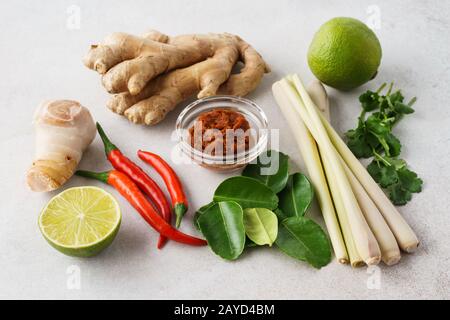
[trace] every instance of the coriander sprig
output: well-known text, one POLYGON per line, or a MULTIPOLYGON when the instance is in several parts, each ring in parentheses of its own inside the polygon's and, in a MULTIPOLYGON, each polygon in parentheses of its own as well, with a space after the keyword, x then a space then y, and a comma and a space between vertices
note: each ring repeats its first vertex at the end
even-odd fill
POLYGON ((401 151, 401 145, 400 141, 392 132, 394 126, 405 116, 414 112, 413 106, 417 99, 414 97, 407 103, 404 102, 405 99, 400 90, 393 91, 393 83, 389 84, 386 94, 381 94, 388 84, 383 83, 376 92, 368 90, 359 97, 362 109, 361 113, 358 119, 358 126, 354 129, 350 130, 346 133, 348 146, 358 158, 372 158, 372 161, 367 168, 368 171, 380 186, 386 189, 392 202, 396 205, 405 205, 412 197, 412 193, 420 192, 422 188, 422 181, 415 172, 409 170, 405 161, 399 158, 401 151))

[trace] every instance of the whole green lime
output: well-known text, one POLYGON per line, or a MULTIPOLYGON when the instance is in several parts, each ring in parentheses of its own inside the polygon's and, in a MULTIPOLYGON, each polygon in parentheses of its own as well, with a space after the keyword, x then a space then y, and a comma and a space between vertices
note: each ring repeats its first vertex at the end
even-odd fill
POLYGON ((308 63, 312 71, 317 78, 324 83, 339 90, 350 90, 359 86, 367 82, 375 77, 381 61, 382 51, 379 40, 373 31, 367 27, 364 23, 354 18, 339 17, 331 20, 322 25, 315 35, 309 48, 308 55, 308 63))

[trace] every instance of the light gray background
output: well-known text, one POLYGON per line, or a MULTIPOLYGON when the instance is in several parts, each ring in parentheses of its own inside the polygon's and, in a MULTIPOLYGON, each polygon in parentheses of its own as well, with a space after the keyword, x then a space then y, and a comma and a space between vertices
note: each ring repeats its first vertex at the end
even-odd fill
MULTIPOLYGON (((0 1, 1 44, 0 57, 1 74, 0 161, 0 298, 84 298, 95 299, 118 298, 166 298, 297 299, 354 298, 358 299, 401 298, 449 298, 449 214, 450 196, 448 190, 450 146, 449 69, 450 1, 281 1, 153 1, 55 1, 0 1), (222 261, 206 248, 193 248, 171 243, 161 252, 156 249, 157 234, 149 228, 132 208, 118 196, 123 212, 123 224, 113 245, 94 259, 79 259, 67 257, 52 249, 41 236, 37 226, 38 212, 55 193, 37 195, 26 188, 24 175, 32 160, 34 140, 31 122, 33 110, 44 99, 75 99, 89 107, 95 119, 100 121, 122 150, 133 157, 138 148, 148 149, 167 157, 175 143, 169 138, 181 106, 156 127, 136 126, 106 109, 107 94, 101 86, 99 76, 82 65, 81 59, 91 45, 115 30, 138 34, 152 27, 168 34, 227 32, 239 34, 257 49, 271 66, 273 71, 250 97, 263 107, 273 128, 281 128, 281 150, 289 154, 295 164, 293 169, 304 168, 295 143, 271 95, 271 84, 287 73, 297 72, 307 81, 313 78, 306 62, 306 52, 313 34, 322 23, 335 16, 352 16, 368 22, 370 5, 377 5, 381 13, 381 26, 376 32, 383 46, 383 59, 377 80, 348 94, 331 90, 333 123, 340 133, 354 126, 359 110, 357 97, 365 89, 378 87, 382 81, 395 81, 408 97, 417 94, 416 112, 395 129, 403 144, 403 156, 424 180, 424 191, 400 209, 421 239, 423 245, 416 254, 404 256, 398 265, 390 268, 380 266, 380 289, 368 289, 367 282, 370 276, 365 268, 353 270, 334 261, 319 271, 270 249, 250 250, 234 263, 222 261), (67 288, 68 272, 73 264, 81 269, 81 290, 71 290, 67 288), (81 25, 78 31, 66 27, 71 4, 81 9, 81 25)), ((182 229, 194 233, 190 221, 194 209, 209 201, 215 188, 226 176, 212 173, 199 167, 175 166, 188 191, 191 207, 182 229)), ((86 169, 102 170, 110 167, 104 158, 101 141, 97 138, 86 153, 80 166, 86 169)), ((78 186, 89 182, 75 177, 65 187, 78 186)), ((320 216, 313 212, 313 217, 320 222, 320 216)))

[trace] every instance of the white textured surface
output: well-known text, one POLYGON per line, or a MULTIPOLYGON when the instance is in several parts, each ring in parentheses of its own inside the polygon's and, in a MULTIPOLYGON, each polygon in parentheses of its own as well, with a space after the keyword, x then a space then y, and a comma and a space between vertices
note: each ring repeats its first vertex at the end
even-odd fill
MULTIPOLYGON (((0 298, 177 298, 272 298, 276 299, 343 298, 450 298, 449 253, 449 196, 450 116, 449 100, 450 2, 446 1, 223 1, 52 1, 0 1, 0 20, 2 25, 0 59, 1 71, 0 84, 2 116, 0 120, 0 204, 0 298), (281 128, 281 150, 289 154, 298 168, 303 169, 302 161, 270 93, 271 83, 287 73, 298 72, 306 80, 313 78, 306 64, 306 51, 313 34, 322 23, 335 16, 351 16, 368 21, 367 7, 374 4, 381 9, 381 28, 376 31, 381 41, 384 55, 378 77, 367 86, 345 94, 331 90, 334 125, 341 132, 354 126, 359 109, 356 96, 364 89, 377 87, 381 82, 394 80, 407 96, 418 95, 417 112, 395 129, 404 145, 403 156, 425 181, 424 190, 408 205, 400 209, 420 237, 423 245, 416 254, 404 256, 400 264, 390 268, 382 266, 380 288, 371 291, 366 285, 370 275, 363 269, 354 270, 333 262, 321 270, 317 271, 274 250, 265 249, 249 251, 236 262, 224 262, 207 249, 192 248, 171 243, 161 252, 155 248, 157 237, 127 203, 120 199, 124 214, 122 227, 113 245, 97 257, 83 260, 67 257, 52 249, 41 236, 37 226, 38 212, 53 194, 34 194, 26 189, 24 174, 32 159, 34 143, 31 122, 33 111, 42 99, 73 98, 87 106, 125 153, 132 155, 139 148, 148 149, 167 157, 174 143, 169 139, 179 108, 160 125, 150 128, 135 126, 105 109, 107 95, 101 86, 99 76, 82 65, 81 59, 90 45, 113 31, 140 33, 151 27, 169 34, 212 32, 227 32, 239 34, 257 48, 274 70, 250 97, 264 108, 273 128, 281 128), (81 10, 81 29, 72 31, 66 27, 67 9, 76 4, 81 10), (67 267, 77 264, 81 271, 81 290, 67 289, 67 267)), ((194 209, 210 200, 215 186, 226 176, 212 173, 198 167, 177 166, 177 170, 186 186, 191 200, 191 210, 182 228, 195 233, 188 220, 194 209)), ((98 137, 83 158, 81 168, 100 170, 110 167, 104 158, 101 142, 98 137)), ((87 182, 74 177, 65 187, 77 186, 87 182)))

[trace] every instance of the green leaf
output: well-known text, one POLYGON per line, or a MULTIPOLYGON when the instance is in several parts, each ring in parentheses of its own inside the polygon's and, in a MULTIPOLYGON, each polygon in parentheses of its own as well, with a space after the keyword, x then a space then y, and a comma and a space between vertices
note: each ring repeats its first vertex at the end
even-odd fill
POLYGON ((234 260, 238 258, 243 251, 245 243, 245 230, 243 220, 243 211, 238 203, 229 201, 216 203, 203 212, 198 219, 198 223, 201 231, 207 240, 208 244, 215 253, 221 257, 228 260, 234 260))
POLYGON ((194 226, 200 231, 200 226, 199 228, 198 221, 199 217, 211 207, 216 203, 213 201, 199 208, 195 213, 193 219, 194 226))
POLYGON ((393 92, 393 83, 391 83, 385 95, 381 94, 386 84, 383 84, 377 92, 369 91, 362 94, 359 98, 363 109, 358 119, 358 125, 356 129, 347 131, 347 144, 355 156, 359 158, 370 158, 374 157, 374 159, 367 169, 376 182, 382 187, 386 189, 392 202, 397 205, 402 205, 407 203, 412 197, 412 193, 421 191, 423 182, 415 173, 407 169, 406 161, 396 158, 400 156, 402 146, 399 140, 392 132, 394 125, 400 121, 405 115, 413 113, 414 109, 412 107, 416 101, 416 97, 412 98, 408 103, 404 102, 405 98, 400 90, 393 92))
POLYGON ((403 205, 412 199, 412 193, 421 192, 423 183, 416 173, 408 169, 404 160, 400 159, 390 158, 385 156, 382 161, 372 161, 367 168, 369 173, 380 186, 387 189, 391 201, 396 205, 403 205), (391 164, 390 165, 383 163, 385 161, 391 164))
POLYGON ((372 145, 373 139, 368 138, 369 136, 365 131, 365 129, 359 127, 354 130, 350 130, 346 133, 347 139, 347 144, 350 149, 354 155, 358 158, 367 158, 372 156, 372 145))
POLYGON ((397 103, 401 103, 404 101, 404 97, 400 90, 397 91, 391 94, 386 96, 386 98, 388 102, 391 107, 395 105, 397 103))
POLYGON ((276 193, 280 192, 285 186, 287 182, 289 174, 288 173, 289 167, 288 163, 289 157, 281 152, 270 150, 263 156, 259 156, 256 164, 248 164, 241 175, 253 178, 258 180, 271 189, 276 193))
POLYGON ((300 173, 296 173, 291 175, 285 188, 279 195, 279 207, 283 213, 289 217, 294 216, 304 216, 305 212, 309 207, 313 199, 314 195, 314 191, 312 186, 310 182, 306 176, 300 173))
POLYGON ((385 152, 391 157, 396 157, 400 154, 401 150, 401 144, 398 138, 393 135, 392 133, 388 133, 384 135, 384 139, 388 147, 388 150, 385 152))
POLYGON ((409 201, 412 199, 412 195, 410 191, 407 190, 402 187, 401 183, 397 183, 397 184, 392 185, 388 188, 389 196, 394 205, 404 205, 409 201))
POLYGON ((278 208, 273 211, 276 215, 278 219, 278 221, 281 221, 289 217, 279 208, 278 208))
POLYGON ((416 193, 421 192, 422 188, 423 181, 419 178, 418 177, 416 173, 410 170, 405 167, 404 167, 397 171, 399 179, 400 182, 403 188, 413 193, 416 193))
POLYGON ((369 132, 368 131, 365 137, 366 142, 369 146, 371 155, 369 156, 372 156, 372 150, 376 150, 380 148, 381 144, 379 138, 375 135, 369 132))
POLYGON ((331 247, 327 236, 320 226, 313 221, 303 217, 291 217, 282 221, 279 226, 277 241, 275 242, 279 249, 288 255, 296 259, 307 262, 316 268, 320 268, 328 264, 331 260, 331 247))
POLYGON ((380 152, 384 150, 385 153, 390 156, 396 156, 399 154, 401 146, 400 142, 391 132, 391 120, 381 120, 373 115, 369 117, 366 123, 367 131, 365 138, 371 147, 371 156, 373 156, 373 150, 380 152))
POLYGON ((382 114, 386 114, 386 112, 389 112, 389 108, 390 108, 388 100, 387 101, 386 96, 381 96, 380 99, 380 115, 382 114))
POLYGON ((382 162, 378 162, 374 160, 368 165, 367 170, 377 183, 381 185, 383 188, 387 188, 389 186, 398 182, 398 177, 397 172, 394 166, 385 166, 382 162))
POLYGON ((250 239, 247 237, 246 236, 245 244, 245 248, 251 248, 258 247, 258 245, 250 239))
POLYGON ((378 136, 382 136, 389 133, 390 131, 390 127, 388 126, 381 120, 376 116, 374 115, 370 115, 366 121, 366 126, 367 130, 378 136))
POLYGON ((369 112, 375 110, 379 108, 379 97, 378 93, 374 92, 368 90, 359 97, 359 100, 361 103, 362 108, 367 112, 369 112))
POLYGON ((252 178, 241 176, 238 176, 229 178, 221 183, 217 188, 214 194, 213 200, 216 202, 225 201, 234 201, 241 205, 244 208, 266 208, 272 210, 278 207, 278 197, 272 190, 257 180, 252 178))
POLYGON ((244 221, 245 231, 248 238, 258 245, 267 245, 272 246, 277 237, 278 229, 278 220, 276 215, 271 211, 267 209, 263 208, 249 208, 244 210, 244 221))
POLYGON ((385 160, 387 160, 391 165, 395 167, 396 170, 398 170, 407 166, 406 162, 402 159, 390 158, 386 158, 385 156, 385 160))
POLYGON ((397 113, 402 114, 409 114, 414 113, 414 109, 407 105, 403 103, 399 102, 395 102, 394 107, 394 109, 397 113))

